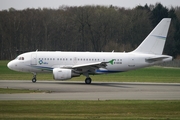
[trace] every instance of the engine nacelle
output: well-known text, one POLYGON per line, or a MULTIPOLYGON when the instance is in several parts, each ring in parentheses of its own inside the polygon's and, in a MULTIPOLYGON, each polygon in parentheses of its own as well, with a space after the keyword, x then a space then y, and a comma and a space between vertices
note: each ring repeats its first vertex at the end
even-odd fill
POLYGON ((66 69, 54 68, 53 71, 53 76, 55 80, 65 80, 73 78, 72 77, 72 70, 70 69, 66 69))

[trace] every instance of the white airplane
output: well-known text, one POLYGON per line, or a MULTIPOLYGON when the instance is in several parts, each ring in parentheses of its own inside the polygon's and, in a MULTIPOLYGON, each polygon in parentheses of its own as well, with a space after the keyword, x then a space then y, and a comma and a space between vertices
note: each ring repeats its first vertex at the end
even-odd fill
POLYGON ((172 56, 162 55, 163 50, 171 20, 170 18, 165 18, 161 20, 161 21, 144 40, 134 51, 125 53, 126 52, 70 52, 66 52, 56 51, 52 52, 44 51, 27 52, 20 55, 15 59, 9 62, 7 65, 9 69, 22 72, 29 72, 33 73, 32 82, 36 82, 36 73, 52 72, 53 76, 55 80, 65 80, 82 75, 86 76, 85 83, 90 84, 92 80, 88 75, 101 74, 112 73, 123 72, 136 69, 154 65, 155 64, 172 60, 172 56))

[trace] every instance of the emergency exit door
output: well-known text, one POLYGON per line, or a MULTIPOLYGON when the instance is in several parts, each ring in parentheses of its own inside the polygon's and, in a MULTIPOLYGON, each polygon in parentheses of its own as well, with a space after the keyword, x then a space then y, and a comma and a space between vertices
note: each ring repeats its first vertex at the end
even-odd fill
POLYGON ((37 65, 37 57, 36 53, 33 53, 31 56, 31 65, 37 65))

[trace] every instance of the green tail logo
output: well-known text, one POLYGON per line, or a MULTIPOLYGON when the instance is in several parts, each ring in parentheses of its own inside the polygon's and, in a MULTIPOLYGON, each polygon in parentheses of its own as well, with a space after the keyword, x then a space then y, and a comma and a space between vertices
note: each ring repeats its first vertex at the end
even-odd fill
POLYGON ((112 65, 113 65, 114 61, 114 59, 113 59, 108 62, 112 65))

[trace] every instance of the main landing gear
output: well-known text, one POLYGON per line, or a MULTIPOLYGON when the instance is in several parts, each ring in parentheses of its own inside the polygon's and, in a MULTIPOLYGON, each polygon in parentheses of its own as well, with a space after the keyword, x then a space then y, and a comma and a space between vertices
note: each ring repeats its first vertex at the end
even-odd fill
POLYGON ((33 73, 33 75, 32 82, 35 83, 36 83, 36 73, 33 73))
POLYGON ((87 84, 91 84, 92 79, 90 78, 88 73, 85 73, 82 75, 86 76, 85 83, 87 84))
POLYGON ((85 83, 87 84, 91 84, 92 79, 89 77, 85 79, 85 83))

